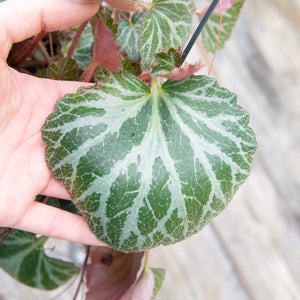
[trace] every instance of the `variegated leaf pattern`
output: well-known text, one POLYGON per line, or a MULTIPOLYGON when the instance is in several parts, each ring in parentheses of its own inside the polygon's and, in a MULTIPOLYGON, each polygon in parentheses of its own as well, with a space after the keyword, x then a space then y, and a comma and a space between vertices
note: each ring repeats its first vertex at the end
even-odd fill
POLYGON ((140 36, 140 53, 142 61, 142 66, 146 69, 150 67, 155 53, 163 52, 172 47, 176 48, 183 46, 189 36, 192 22, 192 16, 194 9, 193 0, 173 0, 169 1, 165 0, 154 0, 153 5, 146 15, 143 21, 140 36))
POLYGON ((55 107, 56 111, 49 116, 42 130, 43 140, 47 144, 46 158, 50 171, 59 181, 63 182, 83 215, 88 219, 91 230, 103 241, 113 248, 122 251, 139 251, 155 247, 161 244, 167 245, 182 240, 199 231, 217 214, 224 209, 240 185, 249 174, 252 160, 250 155, 254 153, 256 146, 255 136, 252 130, 247 126, 249 119, 248 113, 236 104, 236 95, 225 89, 218 86, 216 80, 203 76, 192 76, 180 81, 167 81, 161 85, 156 77, 153 81, 151 89, 137 78, 125 72, 111 75, 107 82, 93 89, 85 91, 81 94, 70 94, 59 100, 55 107))
POLYGON ((143 13, 136 13, 132 16, 131 23, 127 20, 123 19, 120 20, 118 26, 118 30, 116 42, 120 45, 122 46, 121 52, 127 54, 128 58, 132 60, 137 62, 140 60, 139 49, 139 34, 140 32, 142 19, 144 15, 143 13))
POLYGON ((72 56, 76 61, 79 67, 79 68, 84 69, 89 65, 92 59, 92 46, 94 42, 94 36, 92 31, 92 27, 90 23, 88 23, 86 28, 85 28, 79 41, 76 47, 72 56))
MULTIPOLYGON (((222 22, 221 33, 219 42, 218 47, 220 49, 224 47, 225 43, 230 37, 233 28, 238 18, 241 9, 244 3, 244 0, 238 0, 228 9, 222 11, 222 22)), ((202 34, 204 45, 207 51, 214 53, 217 42, 219 29, 220 18, 220 14, 213 14, 209 19, 204 28, 202 34)))
POLYGON ((48 237, 42 237, 36 238, 34 234, 18 230, 14 230, 0 246, 0 267, 14 278, 26 285, 43 290, 52 290, 58 288, 81 270, 72 263, 49 257, 45 254, 42 248, 48 237))

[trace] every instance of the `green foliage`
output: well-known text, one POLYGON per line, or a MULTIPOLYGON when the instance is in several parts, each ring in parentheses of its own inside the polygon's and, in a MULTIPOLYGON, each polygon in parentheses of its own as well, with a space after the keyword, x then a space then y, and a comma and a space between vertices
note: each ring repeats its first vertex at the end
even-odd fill
MULTIPOLYGON (((124 252, 140 251, 162 245, 168 245, 184 239, 201 230, 210 220, 224 209, 249 174, 252 162, 251 156, 256 148, 255 134, 248 126, 249 116, 236 102, 236 95, 218 85, 215 79, 204 76, 189 76, 202 68, 202 62, 180 68, 182 49, 190 33, 194 9, 193 0, 155 0, 148 4, 136 1, 108 0, 108 4, 117 9, 113 12, 103 7, 85 28, 72 56, 57 60, 61 53, 55 53, 56 63, 44 68, 48 58, 40 53, 36 76, 59 80, 74 80, 93 81, 97 84, 91 88, 80 88, 76 94, 68 94, 57 102, 54 113, 49 116, 42 129, 42 137, 47 146, 45 152, 47 164, 53 176, 65 185, 74 202, 40 195, 35 200, 86 217, 89 225, 98 238, 117 250, 124 252), (165 81, 161 77, 174 79, 165 81)), ((88 299, 98 299, 105 296, 107 291, 114 296, 122 291, 130 299, 142 297, 154 299, 162 285, 165 275, 165 270, 147 268, 137 276, 143 254, 139 252, 126 254, 104 247, 92 247, 87 273, 88 299), (113 258, 107 266, 107 257, 113 258)), ((0 266, 13 277, 27 285, 46 290, 55 289, 79 271, 73 264, 48 257, 41 249, 48 238, 44 237, 37 238, 34 234, 14 230, 0 247, 0 266)), ((238 0, 228 9, 224 10, 219 48, 223 47, 235 24, 244 0, 238 0)), ((204 45, 209 52, 214 52, 218 37, 220 15, 214 13, 203 30, 204 45)))
POLYGON ((118 30, 118 35, 116 41, 116 42, 122 46, 121 52, 127 54, 127 55, 129 59, 137 62, 140 60, 139 49, 139 35, 144 14, 142 13, 137 13, 132 16, 131 22, 128 20, 122 19, 119 21, 118 30))
MULTIPOLYGON (((233 28, 238 18, 240 10, 243 5, 245 0, 237 0, 229 9, 222 11, 222 22, 221 33, 218 48, 220 49, 224 47, 225 43, 230 37, 233 28)), ((220 14, 213 14, 208 21, 202 33, 203 37, 204 46, 208 51, 214 53, 218 37, 220 18, 220 14)))
POLYGON ((78 66, 80 69, 84 69, 88 66, 92 59, 92 47, 94 40, 94 36, 92 31, 92 27, 89 23, 86 28, 85 28, 79 41, 76 47, 72 56, 76 61, 78 66))
POLYGON ((139 251, 155 247, 161 244, 167 245, 184 239, 200 230, 228 204, 239 186, 250 173, 251 157, 256 147, 255 137, 251 129, 247 127, 249 116, 242 108, 236 105, 236 95, 223 88, 219 87, 214 79, 203 76, 193 76, 177 82, 167 81, 161 86, 155 79, 150 90, 145 83, 130 74, 122 72, 110 76, 104 84, 79 94, 68 95, 58 101, 55 107, 56 112, 49 116, 42 130, 43 140, 47 144, 46 159, 50 170, 57 180, 63 182, 81 212, 89 221, 89 226, 99 239, 107 243, 111 247, 120 251, 139 251))
POLYGON ((165 277, 166 271, 164 269, 158 268, 150 268, 150 269, 154 276, 155 283, 153 291, 153 295, 151 299, 152 300, 154 300, 156 297, 158 293, 161 288, 165 277))
POLYGON ((154 66, 152 71, 151 74, 152 77, 169 74, 173 69, 174 67, 178 67, 181 61, 181 54, 178 52, 173 48, 170 48, 167 54, 163 52, 161 53, 155 54, 155 59, 158 64, 159 65, 154 66))
POLYGON ((49 257, 45 254, 42 247, 48 238, 44 236, 37 238, 34 234, 18 230, 14 230, 8 237, 3 244, 0 245, 0 267, 2 268, 13 277, 24 284, 36 288, 44 290, 52 290, 57 288, 63 284, 80 271, 79 268, 75 267, 74 264, 57 259, 49 257))
POLYGON ((171 1, 163 0, 154 0, 151 9, 146 14, 143 20, 140 36, 140 52, 142 63, 142 67, 147 70, 153 62, 153 56, 157 53, 166 51, 172 47, 176 48, 183 47, 190 33, 192 21, 192 16, 194 9, 193 0, 175 0, 171 1))
POLYGON ((68 57, 61 59, 58 65, 54 64, 52 64, 48 67, 47 72, 47 77, 50 79, 58 80, 75 81, 77 78, 76 74, 77 74, 78 69, 77 64, 75 60, 69 57, 68 57))

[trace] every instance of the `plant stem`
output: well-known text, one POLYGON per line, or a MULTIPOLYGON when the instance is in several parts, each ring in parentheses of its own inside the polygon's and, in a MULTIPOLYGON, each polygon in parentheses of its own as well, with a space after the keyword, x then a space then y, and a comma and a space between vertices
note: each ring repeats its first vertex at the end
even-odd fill
POLYGON ((87 20, 86 22, 82 23, 78 29, 72 41, 71 45, 67 54, 68 57, 72 57, 73 54, 76 47, 83 32, 88 22, 87 20))
POLYGON ((52 34, 50 31, 48 35, 49 37, 50 51, 51 59, 51 63, 54 63, 54 54, 53 43, 52 34))
POLYGON ((93 59, 92 61, 89 65, 85 71, 82 75, 80 81, 85 82, 89 82, 91 79, 94 73, 96 68, 97 68, 97 65, 93 59))
POLYGON ((220 16, 219 27, 217 40, 216 44, 215 49, 212 60, 211 61, 208 73, 208 77, 211 74, 213 65, 216 55, 216 54, 219 44, 221 34, 222 24, 222 0, 220 0, 220 16))
POLYGON ((18 64, 25 60, 32 52, 40 41, 47 33, 46 31, 42 30, 41 32, 32 39, 27 42, 22 48, 18 50, 17 54, 13 59, 13 64, 17 65, 18 64))
POLYGON ((9 235, 13 230, 12 228, 5 228, 1 231, 0 236, 0 244, 1 244, 6 240, 9 235))
POLYGON ((86 270, 88 258, 89 258, 90 250, 90 246, 87 246, 86 251, 86 256, 81 270, 81 274, 79 283, 76 290, 75 294, 73 298, 73 300, 76 300, 77 297, 82 283, 83 282, 83 278, 86 270))
POLYGON ((148 269, 149 265, 150 251, 151 250, 146 250, 145 253, 145 259, 144 268, 143 272, 144 272, 148 269))
POLYGON ((44 45, 40 40, 37 45, 39 49, 44 57, 48 64, 51 64, 51 57, 49 55, 47 50, 44 45))

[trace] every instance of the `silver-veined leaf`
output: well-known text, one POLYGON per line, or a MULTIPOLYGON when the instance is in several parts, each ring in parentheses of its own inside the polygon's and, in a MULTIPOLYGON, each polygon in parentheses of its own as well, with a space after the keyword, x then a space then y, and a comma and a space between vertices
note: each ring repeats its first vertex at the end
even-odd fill
POLYGON ((127 20, 123 19, 120 20, 118 26, 118 32, 116 42, 122 46, 121 52, 127 54, 128 58, 132 60, 137 62, 140 60, 139 49, 139 34, 140 32, 142 19, 144 15, 143 13, 137 13, 132 16, 131 23, 127 20))
POLYGON ((92 31, 92 27, 90 23, 89 22, 87 26, 84 30, 81 36, 72 56, 76 61, 79 67, 79 68, 84 69, 88 66, 92 59, 92 46, 94 42, 94 36, 92 31))
MULTIPOLYGON (((225 43, 230 37, 233 28, 238 18, 241 9, 244 3, 244 0, 238 0, 228 9, 222 11, 222 22, 221 33, 218 48, 220 49, 224 47, 225 43)), ((204 45, 206 49, 210 52, 214 52, 217 43, 219 28, 220 18, 220 14, 213 14, 209 19, 204 28, 202 34, 204 45)))
POLYGON ((78 94, 70 94, 59 100, 55 107, 56 111, 49 116, 42 130, 43 139, 46 144, 46 161, 51 172, 59 181, 63 182, 81 212, 89 221, 89 226, 97 237, 113 248, 122 251, 138 251, 155 247, 161 244, 167 245, 182 240, 199 231, 216 215, 224 209, 240 185, 249 174, 252 160, 250 155, 254 153, 256 146, 255 136, 252 130, 247 126, 249 119, 248 113, 236 104, 236 95, 225 89, 218 86, 216 80, 203 76, 192 76, 180 81, 167 81, 161 86, 157 78, 153 80, 151 89, 137 78, 125 72, 110 75, 106 82, 95 88, 78 94))
POLYGON ((191 0, 173 0, 169 1, 165 0, 154 0, 152 8, 148 11, 143 20, 140 36, 140 53, 142 62, 142 66, 146 69, 150 67, 155 53, 163 52, 172 47, 176 48, 181 47, 184 45, 190 33, 192 20, 192 15, 194 10, 193 1, 191 0))
POLYGON ((44 253, 42 247, 48 238, 43 236, 38 238, 35 237, 35 234, 18 230, 14 230, 0 246, 0 267, 17 280, 29 286, 44 290, 52 290, 57 288, 63 284, 81 270, 72 263, 49 257, 44 253))

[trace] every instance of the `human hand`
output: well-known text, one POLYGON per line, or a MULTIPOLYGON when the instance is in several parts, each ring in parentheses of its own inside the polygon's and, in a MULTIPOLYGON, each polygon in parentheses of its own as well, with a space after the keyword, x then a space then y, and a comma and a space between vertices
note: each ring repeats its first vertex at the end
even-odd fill
MULTIPOLYGON (((52 177, 47 167, 44 157, 44 145, 41 138, 41 128, 49 114, 53 111, 56 100, 68 93, 74 92, 83 84, 76 82, 67 82, 42 79, 20 73, 8 67, 6 60, 12 44, 21 41, 39 33, 43 29, 49 32, 68 28, 81 23, 91 17, 97 12, 98 4, 78 4, 71 0, 8 0, 0 4, 0 227, 9 227, 32 232, 56 238, 93 245, 103 245, 90 230, 84 218, 50 206, 34 201, 36 195, 40 194, 67 199, 71 199, 62 185, 52 177)), ((80 0, 75 2, 96 2, 80 0)))

